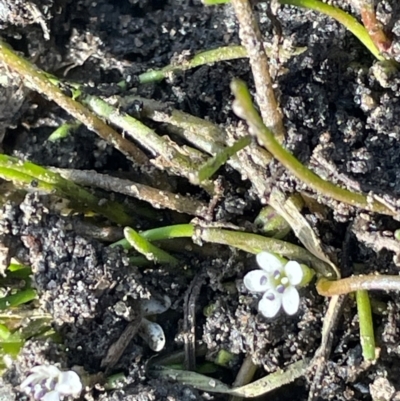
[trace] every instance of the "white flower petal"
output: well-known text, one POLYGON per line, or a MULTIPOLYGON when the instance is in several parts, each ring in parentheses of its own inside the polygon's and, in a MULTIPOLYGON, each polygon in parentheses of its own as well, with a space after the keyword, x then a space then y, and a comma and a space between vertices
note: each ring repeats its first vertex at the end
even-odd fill
POLYGON ((254 292, 264 292, 271 288, 270 280, 267 273, 263 270, 258 269, 248 272, 244 277, 243 281, 245 286, 249 291, 254 292))
POLYGON ((164 347, 166 342, 164 332, 162 328, 159 324, 155 323, 143 318, 139 328, 138 333, 149 346, 153 351, 157 352, 161 351, 164 347))
POLYGON ((61 372, 58 368, 52 365, 39 365, 34 367, 29 371, 31 372, 27 378, 21 383, 20 387, 22 391, 29 392, 33 386, 40 382, 48 380, 48 379, 57 378, 61 372))
POLYGON ((259 310, 265 317, 270 318, 275 317, 280 309, 282 304, 282 295, 277 292, 278 291, 273 290, 269 290, 264 294, 262 298, 259 302, 258 307, 259 310))
POLYGON ((289 315, 294 315, 298 310, 300 301, 300 297, 298 292, 296 288, 292 286, 288 286, 285 290, 282 297, 282 303, 284 311, 289 315))
POLYGON ((264 251, 256 255, 256 260, 261 269, 270 274, 274 274, 275 271, 281 272, 284 266, 284 265, 281 260, 274 255, 274 254, 264 251))
POLYGON ((56 366, 52 365, 40 365, 33 367, 30 371, 36 374, 39 374, 46 378, 49 377, 57 377, 60 373, 61 372, 56 366))
POLYGON ((55 387, 55 390, 62 395, 79 395, 82 390, 82 384, 80 379, 77 373, 73 371, 67 371, 65 372, 61 372, 59 376, 58 382, 55 387))
POLYGON ((303 270, 299 263, 295 261, 289 261, 285 266, 284 268, 284 272, 289 281, 291 285, 295 286, 301 283, 302 280, 304 275, 303 270))
POLYGON ((35 374, 31 374, 21 383, 20 388, 21 390, 25 392, 30 392, 31 390, 31 385, 34 385, 42 380, 44 378, 40 375, 35 374))
POLYGON ((38 383, 32 389, 31 394, 35 400, 40 400, 47 392, 47 391, 42 385, 38 383))
POLYGON ((60 401, 60 394, 56 391, 52 391, 47 393, 42 397, 39 399, 42 401, 60 401))

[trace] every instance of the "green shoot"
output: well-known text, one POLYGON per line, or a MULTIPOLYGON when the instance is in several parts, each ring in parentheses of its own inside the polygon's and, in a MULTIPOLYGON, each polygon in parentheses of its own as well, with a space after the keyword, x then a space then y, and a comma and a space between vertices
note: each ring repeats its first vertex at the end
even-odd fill
POLYGON ((130 227, 125 227, 124 232, 125 238, 134 249, 138 252, 142 254, 149 260, 159 263, 164 263, 173 265, 177 265, 179 263, 178 259, 177 259, 170 255, 166 252, 155 246, 148 241, 142 236, 130 227))
POLYGON ((246 85, 243 81, 236 79, 231 83, 231 88, 236 98, 233 107, 236 114, 245 119, 251 130, 257 138, 272 155, 286 168, 295 176, 323 196, 337 200, 353 206, 383 214, 392 215, 394 214, 393 210, 374 200, 369 200, 365 195, 352 192, 348 190, 326 181, 318 176, 305 166, 280 144, 275 138, 273 134, 264 124, 260 116, 254 108, 251 97, 246 85))
POLYGON ((47 193, 56 195, 69 200, 76 205, 84 209, 90 209, 102 215, 119 224, 131 224, 132 218, 124 209, 122 205, 116 202, 108 201, 105 202, 95 196, 85 189, 68 180, 64 179, 60 175, 40 166, 30 162, 25 162, 13 157, 2 154, 0 154, 0 177, 5 180, 13 182, 17 187, 21 187, 27 190, 33 189, 47 193))
MULTIPOLYGON (((344 26, 359 39, 362 44, 371 52, 374 57, 380 61, 385 60, 385 57, 381 55, 380 51, 387 51, 390 46, 390 41, 377 20, 373 8, 368 0, 360 10, 365 27, 356 20, 353 16, 338 8, 318 0, 279 0, 279 4, 302 7, 320 12, 333 18, 344 26)), ((203 4, 212 5, 231 2, 230 0, 203 0, 203 4)))
POLYGON ((70 133, 77 129, 81 124, 79 123, 67 123, 63 124, 54 131, 52 133, 48 138, 47 140, 50 142, 56 142, 60 140, 61 139, 65 138, 70 135, 70 133))
POLYGON ((27 303, 35 299, 36 299, 37 295, 36 291, 33 289, 29 289, 29 288, 17 292, 17 293, 0 298, 0 310, 3 310, 23 304, 27 303))
POLYGON ((215 5, 228 3, 231 1, 229 0, 202 0, 202 3, 206 5, 215 5))
MULTIPOLYGON (((187 237, 193 238, 194 242, 203 241, 231 246, 249 253, 256 254, 262 251, 267 251, 279 255, 288 259, 299 260, 305 264, 310 265, 321 275, 328 278, 336 277, 336 274, 328 264, 322 261, 303 248, 287 242, 254 234, 237 231, 233 231, 216 228, 201 227, 190 224, 181 224, 181 225, 162 227, 142 232, 138 235, 148 241, 187 237)), ((120 245, 127 249, 131 248, 130 242, 126 238, 113 244, 112 246, 120 245)))
POLYGON ((172 64, 159 70, 153 70, 140 74, 138 78, 140 83, 144 84, 147 83, 156 82, 162 80, 175 73, 188 70, 194 68, 204 65, 209 65, 217 62, 247 57, 246 50, 241 46, 233 46, 235 45, 204 51, 198 54, 188 61, 182 62, 176 65, 172 64))
POLYGON ((237 141, 231 146, 225 148, 219 152, 213 157, 207 160, 200 168, 196 175, 196 181, 201 182, 210 178, 220 167, 226 163, 228 159, 247 146, 251 143, 251 137, 243 137, 237 141))
POLYGON ((304 375, 309 361, 305 359, 288 366, 283 370, 272 373, 250 384, 245 385, 241 387, 232 388, 219 380, 211 378, 195 372, 165 368, 161 369, 155 369, 150 372, 152 376, 159 379, 172 379, 183 384, 192 386, 198 390, 215 393, 225 394, 247 398, 259 397, 292 381, 304 375))
POLYGON ((385 60, 369 35, 367 29, 352 16, 339 8, 335 7, 318 0, 279 0, 279 3, 301 7, 321 12, 335 19, 343 25, 359 39, 363 44, 373 55, 377 59, 381 61, 385 60))
POLYGON ((376 360, 375 347, 375 342, 373 324, 372 318, 371 305, 368 293, 366 290, 360 290, 356 292, 356 299, 359 318, 360 337, 363 354, 365 360, 376 360))

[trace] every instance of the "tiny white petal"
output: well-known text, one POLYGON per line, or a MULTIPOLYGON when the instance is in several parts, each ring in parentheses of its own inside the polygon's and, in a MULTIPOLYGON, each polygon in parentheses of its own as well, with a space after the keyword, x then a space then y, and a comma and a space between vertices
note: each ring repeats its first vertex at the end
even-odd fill
POLYGON ((273 273, 277 271, 280 272, 283 270, 284 265, 281 260, 274 255, 274 254, 264 251, 256 255, 256 260, 261 269, 265 271, 270 274, 275 274, 273 273))
POLYGON ((292 286, 288 286, 285 290, 282 297, 282 303, 284 311, 289 315, 294 315, 298 310, 300 301, 300 297, 298 292, 296 288, 292 286))
POLYGON ((62 395, 79 395, 82 390, 82 384, 80 379, 76 372, 72 371, 67 371, 65 372, 61 372, 59 376, 58 382, 55 387, 55 390, 62 395))
POLYGON ((30 391, 31 389, 31 384, 35 384, 40 381, 41 381, 42 377, 42 376, 34 374, 31 374, 21 383, 20 388, 23 391, 27 390, 30 391))
POLYGON ((39 399, 42 401, 60 401, 60 394, 56 391, 52 391, 47 393, 42 397, 39 399))
POLYGON ((162 328, 159 324, 155 323, 143 318, 139 328, 138 333, 149 346, 153 351, 157 352, 161 351, 164 347, 166 342, 164 332, 162 328))
POLYGON ((52 365, 39 365, 34 367, 30 370, 30 371, 36 374, 39 374, 43 376, 44 377, 57 377, 61 372, 56 366, 52 365))
POLYGON ((295 261, 290 261, 285 265, 284 270, 285 274, 289 280, 290 284, 294 286, 300 284, 302 280, 304 275, 303 270, 299 263, 295 261))
POLYGON ((40 400, 43 396, 43 395, 47 393, 47 390, 42 387, 38 382, 33 388, 30 394, 32 394, 34 399, 36 400, 40 400))
POLYGON ((282 304, 282 295, 277 292, 278 291, 270 290, 264 294, 262 298, 259 302, 258 307, 259 311, 267 318, 272 318, 276 316, 280 309, 282 304))
POLYGON ((245 286, 249 291, 254 292, 264 292, 271 288, 270 280, 267 273, 263 270, 258 269, 248 272, 244 277, 243 282, 245 286))
POLYGON ((49 379, 56 378, 60 374, 60 370, 56 367, 52 365, 39 365, 34 367, 29 371, 31 372, 27 378, 21 383, 20 387, 22 391, 30 391, 32 386, 36 385, 38 383, 49 379))

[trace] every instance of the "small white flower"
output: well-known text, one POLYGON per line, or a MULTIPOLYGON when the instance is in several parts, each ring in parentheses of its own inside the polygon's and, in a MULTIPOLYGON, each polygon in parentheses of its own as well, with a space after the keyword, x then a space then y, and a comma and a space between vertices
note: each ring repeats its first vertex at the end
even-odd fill
POLYGON ((299 285, 302 281, 304 275, 303 270, 299 263, 295 261, 291 261, 287 262, 268 252, 262 252, 256 255, 257 262, 261 269, 251 271, 244 276, 244 285, 249 291, 257 293, 264 293, 258 305, 259 310, 265 317, 270 318, 275 317, 282 306, 287 315, 293 315, 298 311, 300 300, 299 294, 295 286, 299 285))
POLYGON ((78 396, 82 390, 82 384, 78 375, 73 371, 60 371, 55 365, 40 365, 32 368, 28 377, 20 384, 20 389, 35 400, 46 401, 60 401, 65 396, 78 396))

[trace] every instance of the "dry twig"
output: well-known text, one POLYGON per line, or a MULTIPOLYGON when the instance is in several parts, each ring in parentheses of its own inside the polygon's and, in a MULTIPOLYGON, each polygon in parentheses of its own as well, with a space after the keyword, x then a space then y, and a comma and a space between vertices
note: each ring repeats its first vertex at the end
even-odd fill
POLYGON ((285 130, 282 119, 282 114, 275 97, 273 89, 273 83, 270 74, 268 59, 264 48, 262 36, 250 4, 249 0, 232 0, 232 4, 235 10, 236 16, 239 22, 239 34, 242 44, 246 49, 249 59, 255 84, 256 92, 256 97, 264 123, 274 134, 277 140, 282 143, 285 137, 285 130))

